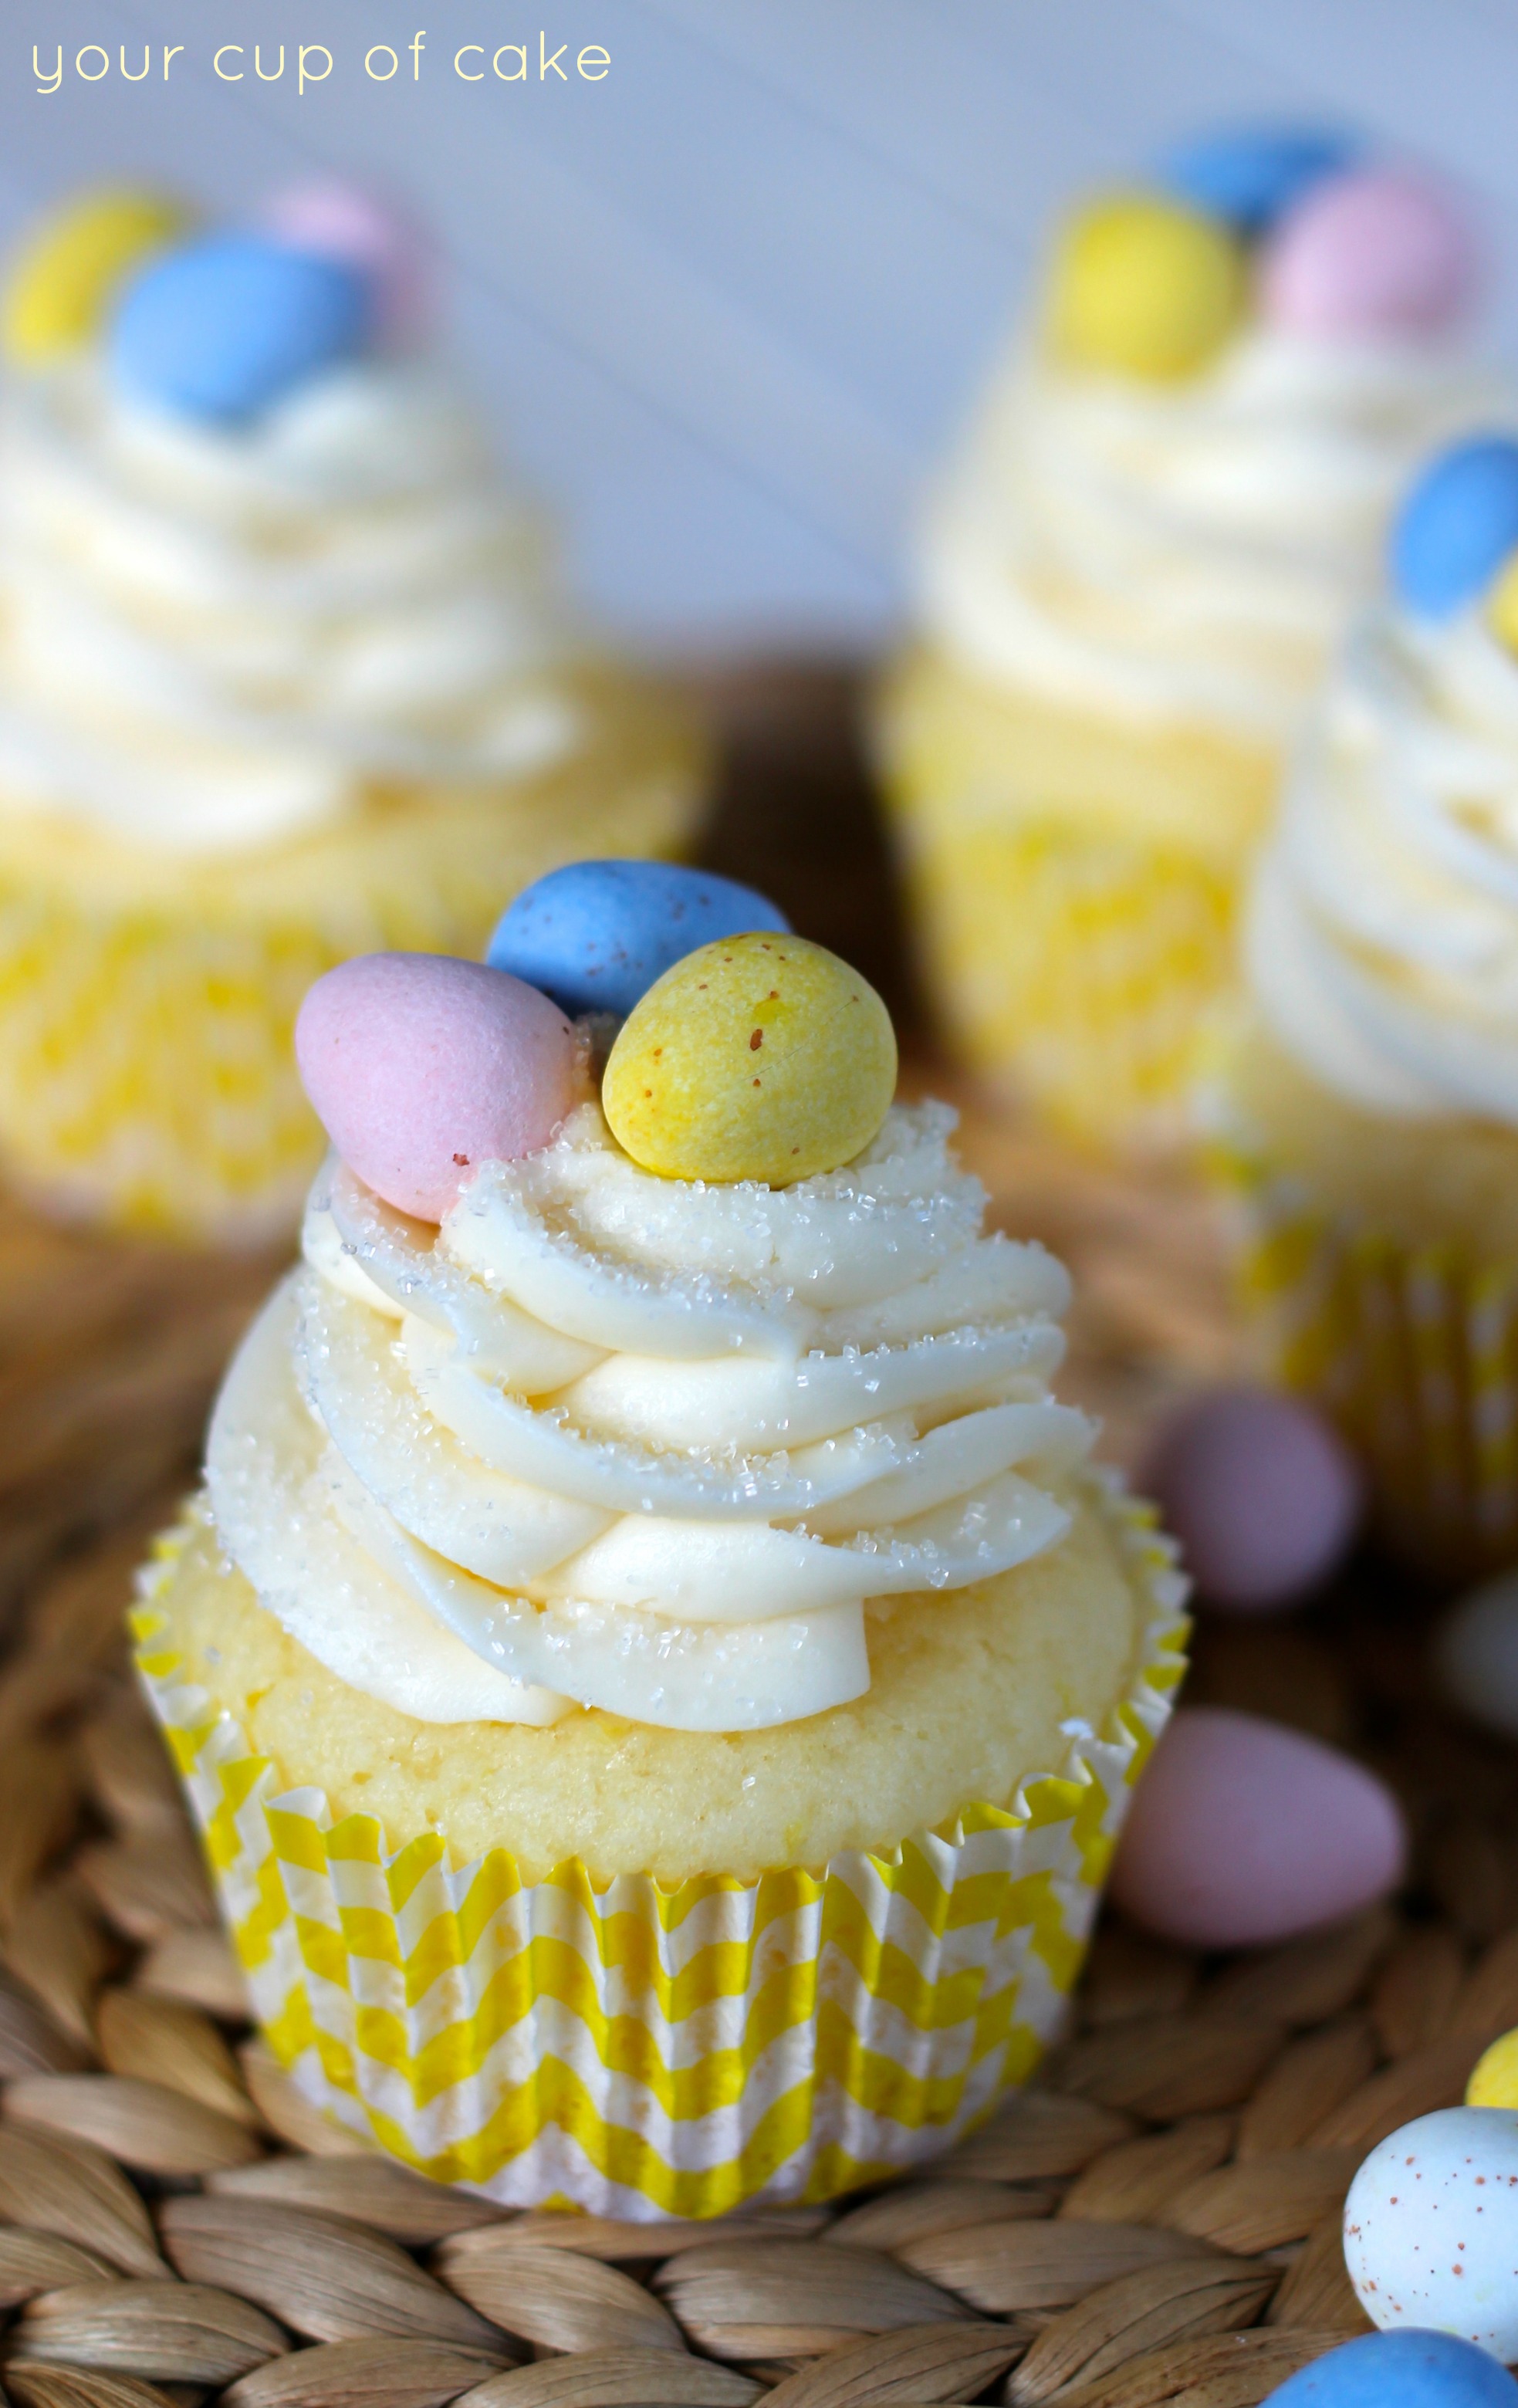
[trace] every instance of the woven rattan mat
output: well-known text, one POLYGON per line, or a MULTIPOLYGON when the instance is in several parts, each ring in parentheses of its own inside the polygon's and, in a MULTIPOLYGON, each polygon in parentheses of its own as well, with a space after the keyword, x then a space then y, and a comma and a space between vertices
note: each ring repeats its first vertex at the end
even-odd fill
MULTIPOLYGON (((1203 1962, 1110 1925, 1098 1937, 1071 2039, 1030 2091, 923 2178, 865 2200, 666 2229, 500 2211, 426 2184, 319 2122, 247 2029, 241 1993, 167 1764, 127 1673, 121 1622, 134 1563, 190 1477, 205 1407, 229 1343, 268 1281, 268 1263, 218 1264, 51 1232, 15 1218, 0 1243, 0 1586, 13 1649, 0 1691, 0 2381, 23 2408, 196 2408, 203 2399, 322 2408, 591 2408, 637 2402, 823 2408, 1003 2399, 1092 2408, 1248 2408, 1305 2360, 1363 2325, 1338 2251, 1339 2202, 1366 2149, 1409 2116, 1454 2101, 1483 2042, 1518 2021, 1518 1757, 1439 1715, 1423 1669, 1426 1602, 1363 1565, 1326 1603, 1284 1624, 1203 1628, 1193 1694, 1256 1708, 1357 1748, 1397 1784, 1416 1831, 1415 1885, 1396 1909, 1263 1956, 1203 1962)), ((1106 1414, 1115 1453, 1131 1457, 1167 1399, 1239 1362, 1213 1224, 1183 1185, 1106 1174, 967 1107, 963 1140, 1004 1225, 1056 1245, 1079 1282, 1067 1389, 1106 1414)), ((882 924, 842 805, 848 864, 782 860, 796 917, 837 943, 882 924)), ((766 876, 750 821, 713 839, 722 866, 766 876)), ((781 790, 801 833, 813 845, 816 789, 781 790)), ((761 752, 796 740, 760 708, 761 752)))

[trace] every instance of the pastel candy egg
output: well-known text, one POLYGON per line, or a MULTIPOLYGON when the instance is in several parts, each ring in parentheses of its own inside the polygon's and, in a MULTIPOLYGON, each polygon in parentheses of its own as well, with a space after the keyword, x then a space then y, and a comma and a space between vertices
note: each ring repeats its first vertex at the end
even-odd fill
POLYGON ((1473 437, 1439 453, 1415 480, 1394 523, 1390 551, 1393 578, 1401 601, 1419 615, 1439 621, 1479 598, 1518 545, 1518 440, 1497 434, 1473 437))
POLYGON ((188 209, 171 195, 122 187, 89 193, 47 218, 29 234, 13 259, 4 302, 3 337, 6 353, 22 367, 41 368, 87 344, 99 330, 111 296, 127 273, 177 238, 190 222, 188 209))
POLYGON ((1324 178, 1343 172, 1353 163, 1359 147, 1343 132, 1327 128, 1245 125, 1215 130, 1174 147, 1161 162, 1160 175, 1169 190, 1193 207, 1223 218, 1246 236, 1258 236, 1324 178))
POLYGON ((1205 1949, 1267 1944, 1353 1913, 1395 1886, 1404 1868, 1406 1835, 1400 1810, 1384 1784, 1339 1752, 1292 1729, 1229 1708, 1183 1707, 1174 1716, 1138 1785, 1119 1846, 1111 1882, 1112 1898, 1135 1920, 1166 1938, 1205 1949))
POLYGON ((425 1221, 440 1220, 479 1162, 517 1159, 545 1145, 582 1095, 580 1040, 559 1009, 537 990, 483 965, 440 955, 391 953, 357 957, 323 975, 305 996, 295 1025, 295 1054, 308 1095, 338 1154, 354 1172, 395 1209, 425 1221))
POLYGON ((1518 2031, 1510 2031, 1493 2042, 1479 2059, 1467 2086, 1466 2105, 1518 2110, 1518 2031))
POLYGON ((1511 652, 1518 655, 1518 552, 1514 552, 1509 559, 1493 584, 1487 601, 1487 619, 1494 634, 1511 652))
POLYGON ((568 864, 539 880, 511 902, 491 939, 486 960, 543 989, 572 1015, 598 1011, 625 1017, 652 984, 686 954, 711 941, 749 931, 789 932, 789 923, 767 898, 743 884, 680 866, 649 861, 606 860, 568 864))
POLYGON ((1055 252, 1049 298, 1051 337, 1055 352, 1076 366, 1153 380, 1182 379, 1198 371, 1220 351, 1240 321, 1246 305, 1247 275, 1244 252, 1231 234, 1209 216, 1168 200, 1146 195, 1122 195, 1094 203, 1072 218, 1055 252))
POLYGON ((603 1083, 603 1110, 615 1136, 635 1161, 665 1177, 726 1182, 753 1179, 779 1187, 850 1162, 877 1133, 894 1095, 897 1063, 894 1032, 885 1005, 861 976, 826 949, 794 936, 753 932, 709 943, 683 958, 652 986, 627 1019, 611 1051, 603 1083))
POLYGON ((1458 1601, 1442 1623, 1435 1641, 1435 1663, 1443 1687, 1449 1698, 1473 1719, 1511 1738, 1518 1738, 1518 1572, 1510 1571, 1477 1586, 1458 1601))
POLYGON ((327 258, 360 273, 368 283, 377 329, 391 339, 405 339, 419 333, 425 321, 425 274, 421 240, 404 217, 361 188, 335 178, 319 178, 288 187, 272 195, 259 215, 264 227, 284 248, 327 258))
POLYGON ((350 266, 250 236, 214 238, 172 253, 136 278, 122 298, 112 332, 111 359, 119 382, 137 396, 179 414, 218 423, 250 419, 293 390, 357 353, 366 339, 371 310, 365 280, 350 266))
POLYGON ((1518 2357, 1518 2116, 1506 2109, 1460 2106, 1423 2115, 1395 2131, 1370 2153, 1354 2176, 1344 2207, 1345 2261, 1352 2284, 1366 2314, 1381 2328, 1436 2329, 1472 2343, 1506 2364, 1518 2357))
POLYGON ((1446 2332, 1409 2329, 1359 2335, 1305 2366, 1267 2395, 1267 2408, 1518 2408, 1518 2384, 1486 2351, 1446 2332))
POLYGON ((1139 1482, 1159 1505, 1167 1526, 1181 1544, 1184 1561, 1202 1596, 1213 1604, 1241 1612, 1268 1611, 1287 1604, 1326 1580, 1353 1541, 1362 1510, 1363 1487, 1355 1464, 1333 1427, 1303 1402, 1260 1389, 1221 1389, 1202 1395, 1175 1416, 1162 1434, 1139 1482))
POLYGON ((1478 257, 1472 235, 1453 202, 1437 187, 1400 169, 1365 168, 1318 183, 1284 216, 1260 256, 1259 296, 1263 320, 1284 331, 1318 338, 1425 337, 1449 327, 1468 308, 1478 282, 1478 257))

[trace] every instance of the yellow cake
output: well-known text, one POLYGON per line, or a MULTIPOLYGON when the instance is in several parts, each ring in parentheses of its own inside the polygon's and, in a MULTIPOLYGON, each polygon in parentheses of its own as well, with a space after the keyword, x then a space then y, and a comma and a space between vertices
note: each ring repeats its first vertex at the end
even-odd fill
POLYGON ((920 544, 916 634, 880 695, 876 735, 931 996, 952 1044, 984 1079, 1103 1147, 1173 1143, 1183 1132, 1200 1016, 1231 982, 1237 900, 1245 866, 1267 824, 1283 757, 1349 614, 1374 587, 1384 521, 1406 468, 1429 441, 1467 418, 1486 388, 1448 331, 1314 332, 1275 322, 1262 306, 1260 259, 1280 229, 1237 228, 1183 198, 1137 191, 1081 209, 1061 236, 1033 324, 1000 366, 927 510, 920 544))
MULTIPOLYGON (((302 1268, 276 1291, 231 1369, 210 1431, 206 1491, 161 1550, 138 1612, 139 1660, 188 1780, 265 2029, 308 2094, 416 2166, 524 2205, 555 2197, 614 2214, 716 2214, 749 2198, 822 2197, 934 2154, 1034 2067, 1076 1975, 1119 1824, 1181 1670, 1181 1586, 1151 1519, 1087 1462, 1094 1427, 1053 1395, 1068 1283, 1051 1255, 983 1230, 984 1192, 955 1163, 941 1106, 893 1107, 863 1153, 791 1184, 659 1175, 631 1159, 590 1100, 537 1153, 469 1168, 438 1228, 404 1217, 336 1160, 312 1189, 302 1268)), ((694 955, 784 991, 730 1073, 732 1108, 823 1123, 838 1098, 785 1096, 786 981, 802 948, 783 935, 742 937, 694 955)), ((710 987, 682 963, 660 982, 698 1018, 710 987)))
POLYGON ((495 470, 475 416, 434 359, 367 337, 236 414, 140 381, 142 339, 123 353, 121 327, 153 281, 238 253, 238 241, 174 236, 160 225, 148 259, 117 265, 84 314, 44 309, 69 260, 46 230, 17 265, 11 310, 12 374, 0 449, 0 1164, 16 1182, 60 1212, 206 1240, 255 1242, 293 1230, 322 1145, 290 1056, 292 1020, 304 989, 337 960, 380 947, 477 953, 517 887, 567 858, 677 850, 692 824, 704 752, 680 707, 603 655, 564 602, 547 530, 495 470))

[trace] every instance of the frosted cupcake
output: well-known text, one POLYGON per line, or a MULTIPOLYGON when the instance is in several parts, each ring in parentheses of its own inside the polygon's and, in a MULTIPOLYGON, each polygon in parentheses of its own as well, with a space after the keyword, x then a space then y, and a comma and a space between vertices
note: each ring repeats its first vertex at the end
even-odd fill
POLYGON ((1228 978, 1239 875, 1271 808, 1282 756, 1350 613, 1373 592, 1384 521, 1412 462, 1445 432, 1468 422, 1480 385, 1456 339, 1473 283, 1469 240, 1443 195, 1323 138, 1284 133, 1217 138, 1172 160, 1157 187, 1088 204, 1060 235, 1036 326, 1002 367, 926 518, 920 575, 920 638, 885 694, 881 743, 931 985, 948 1034, 970 1064, 1084 1137, 1108 1144, 1170 1140, 1179 1131, 1198 1012, 1228 978))
POLYGON ((495 472, 473 414, 405 318, 414 302, 401 235, 355 196, 323 189, 283 197, 266 231, 193 238, 140 197, 100 195, 45 229, 16 265, 5 318, 14 373, 0 440, 0 1157, 14 1179, 62 1212, 221 1240, 255 1240, 294 1226, 322 1146, 290 1054, 294 1013, 311 981, 345 956, 393 944, 478 953, 505 898, 560 859, 670 848, 690 824, 701 766, 690 731, 666 699, 596 652, 564 603, 544 527, 495 472))
POLYGON ((1250 1285, 1282 1375, 1329 1403, 1370 1462, 1389 1533, 1443 1570, 1518 1555, 1518 442, 1493 437, 1457 445, 1437 459, 1411 491, 1394 539, 1395 591, 1353 635, 1287 790, 1281 827, 1260 863, 1245 926, 1249 1007, 1224 1045, 1211 1100, 1222 1160, 1247 1204, 1250 1285))
POLYGON ((933 2155, 1032 2070, 1076 1976, 1117 1828, 1181 1669, 1181 1584, 1149 1518, 1089 1465, 1090 1425, 1053 1396, 1067 1283, 1047 1253, 983 1231, 984 1194, 953 1160, 948 1111, 891 1104, 895 1049, 880 999, 837 957, 773 927, 729 936, 672 962, 621 1027, 597 1096, 573 1022, 541 991, 487 967, 390 955, 344 967, 318 986, 301 1016, 302 1063, 340 1147, 311 1192, 302 1268, 276 1291, 230 1372, 210 1432, 206 1489, 162 1549, 138 1616, 141 1665, 188 1780, 265 2030, 308 2095, 413 2165, 523 2206, 553 2200, 631 2218, 718 2214, 749 2199, 822 2198, 933 2155))

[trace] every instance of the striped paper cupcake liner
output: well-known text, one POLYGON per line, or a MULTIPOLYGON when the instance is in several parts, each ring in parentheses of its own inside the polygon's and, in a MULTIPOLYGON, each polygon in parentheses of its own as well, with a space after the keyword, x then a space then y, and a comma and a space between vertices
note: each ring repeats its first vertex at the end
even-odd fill
POLYGON ((1063 2021, 1124 1810, 1184 1671, 1184 1585, 1151 1513, 1110 1485, 1102 1496, 1144 1613, 1134 1680, 1099 1731, 1076 1726, 1060 1768, 1027 1778, 1009 1806, 979 1805, 885 1853, 840 1853, 819 1870, 787 1866, 752 1881, 709 1876, 666 1886, 641 1875, 597 1882, 578 1860, 528 1883, 506 1848, 455 1869, 443 1833, 430 1828, 393 1847, 372 1815, 333 1816, 320 1789, 281 1787, 275 1763, 253 1753, 236 1721, 184 1679, 169 1641, 166 1598, 197 1512, 161 1542, 135 1619, 140 1670, 186 1784, 260 2021, 274 2050, 308 2099, 414 2169, 514 2206, 569 2205, 623 2218, 715 2216, 749 2200, 819 2200, 915 2164, 949 2145, 1032 2069, 1063 2021))
POLYGON ((1396 1551, 1450 1578, 1518 1560, 1518 1261, 1480 1262, 1452 1244, 1411 1245, 1353 1213, 1325 1209, 1301 1178, 1272 1162, 1257 1138, 1210 1088, 1203 1105, 1211 1162, 1240 1208, 1239 1284, 1274 1377, 1324 1407, 1339 1426, 1367 1469, 1378 1527, 1396 1551))

